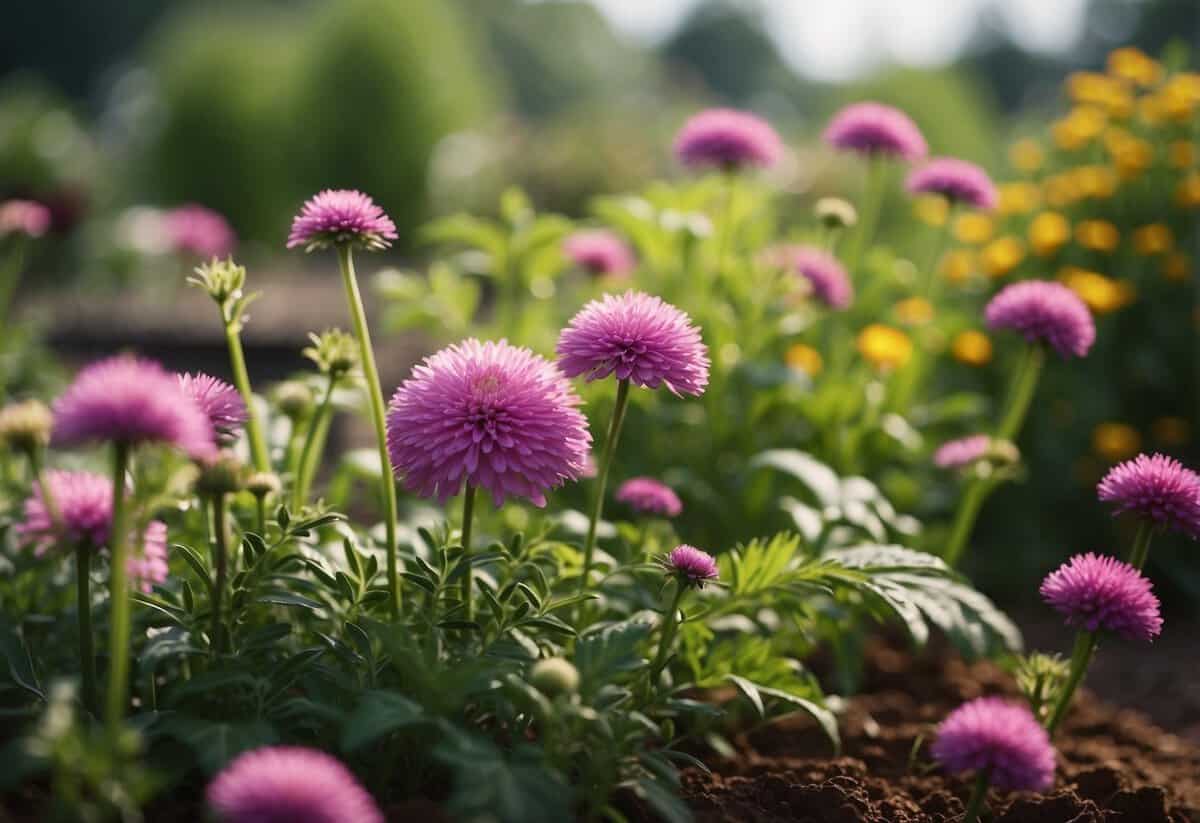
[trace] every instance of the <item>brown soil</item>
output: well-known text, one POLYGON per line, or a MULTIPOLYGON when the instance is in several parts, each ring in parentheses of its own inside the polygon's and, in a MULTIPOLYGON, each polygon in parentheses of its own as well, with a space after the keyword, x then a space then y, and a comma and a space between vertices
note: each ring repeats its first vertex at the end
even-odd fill
MULTIPOLYGON (((985 694, 1015 695, 1012 679, 991 663, 966 664, 952 654, 929 654, 919 657, 881 646, 870 655, 870 668, 863 693, 849 700, 841 720, 843 743, 841 757, 831 758, 829 744, 807 717, 793 715, 737 737, 738 757, 711 761, 712 775, 691 769, 684 775, 684 794, 699 823, 947 823, 960 819, 971 788, 970 780, 943 776, 931 762, 927 750, 936 723, 962 702, 985 694)), ((1058 734, 1059 771, 1054 790, 1044 795, 991 792, 989 802, 996 823, 1200 823, 1200 746, 1156 728, 1145 715, 1106 704, 1083 689, 1058 734)))

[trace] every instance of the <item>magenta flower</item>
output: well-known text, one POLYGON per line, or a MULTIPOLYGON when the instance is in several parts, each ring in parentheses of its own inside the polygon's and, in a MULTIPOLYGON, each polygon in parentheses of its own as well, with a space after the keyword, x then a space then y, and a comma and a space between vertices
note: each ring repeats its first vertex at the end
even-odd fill
POLYGON ((1115 514, 1131 511, 1152 522, 1172 528, 1196 539, 1200 539, 1200 475, 1163 454, 1142 455, 1111 468, 1098 485, 1098 496, 1101 501, 1115 504, 1115 514))
POLYGON ((945 442, 934 452, 933 463, 938 467, 944 469, 962 469, 986 456, 991 446, 991 438, 985 434, 977 434, 945 442))
POLYGON ((903 112, 893 107, 873 102, 861 102, 846 106, 834 115, 823 135, 825 142, 837 149, 857 152, 861 154, 894 156, 909 162, 915 162, 924 159, 928 151, 926 142, 916 124, 903 112))
POLYGON ((939 194, 953 203, 962 203, 972 208, 991 211, 996 207, 998 197, 995 186, 985 170, 972 163, 954 157, 941 157, 932 159, 909 174, 906 183, 907 190, 913 194, 939 194))
POLYGON ((1029 342, 1041 341, 1051 346, 1064 358, 1081 357, 1087 354, 1095 340, 1096 331, 1092 316, 1083 301, 1069 288, 1061 283, 1036 280, 1028 280, 1008 285, 992 298, 985 308, 985 318, 991 328, 1006 328, 1018 332, 1029 342))
POLYGON ((108 478, 94 472, 49 470, 44 473, 44 478, 62 520, 61 532, 57 529, 45 504, 40 485, 34 484, 33 494, 24 502, 23 520, 15 525, 14 530, 20 544, 32 546, 36 555, 42 556, 60 539, 71 548, 83 541, 96 549, 107 544, 111 525, 112 507, 112 481, 108 478))
POLYGON ((42 236, 49 230, 52 221, 50 209, 38 202, 27 200, 10 200, 0 203, 0 237, 12 234, 21 234, 34 238, 42 236))
POLYGON ((619 380, 629 380, 636 385, 655 388, 663 384, 675 394, 701 395, 708 383, 709 359, 698 328, 692 325, 688 315, 658 298, 640 292, 628 291, 619 297, 609 294, 586 305, 560 334, 557 346, 560 367, 568 377, 583 375, 588 382, 615 374, 619 380))
POLYGON ((256 749, 239 755, 212 780, 206 791, 207 803, 220 823, 383 823, 384 817, 372 797, 340 761, 322 752, 302 747, 276 746, 256 749))
POLYGON ((393 466, 410 490, 425 497, 436 497, 443 502, 459 492, 464 482, 488 490, 499 507, 507 497, 528 498, 538 507, 546 505, 545 492, 583 474, 591 442, 586 420, 578 408, 582 401, 556 366, 528 349, 470 339, 439 351, 414 368, 412 376, 397 389, 388 408, 387 440, 393 466))
POLYGON ((113 441, 132 445, 157 442, 175 446, 193 457, 204 457, 215 450, 213 427, 198 404, 183 391, 176 376, 154 361, 121 355, 94 362, 79 372, 71 384, 53 405, 54 422, 53 441, 69 446, 94 441, 113 441))
POLYGON ((205 259, 228 256, 236 247, 236 236, 226 219, 216 211, 197 204, 187 204, 168 211, 163 215, 163 225, 172 250, 177 253, 195 256, 205 259))
POLYGON ((334 245, 351 244, 370 250, 382 250, 398 237, 394 223, 370 197, 358 191, 348 190, 323 190, 305 203, 300 212, 294 219, 287 243, 288 248, 303 246, 306 252, 334 245))
POLYGON ((706 582, 716 579, 719 575, 718 564, 714 557, 704 551, 683 543, 672 550, 663 561, 663 565, 669 574, 675 575, 681 584, 701 589, 706 582))
POLYGON ((131 583, 145 593, 151 593, 153 585, 165 582, 168 576, 169 568, 167 558, 167 527, 165 523, 156 520, 148 523, 141 544, 141 552, 131 552, 127 562, 127 568, 131 583))
POLYGON ((563 251, 573 263, 594 275, 623 276, 628 275, 636 266, 636 260, 631 249, 615 232, 603 229, 592 229, 574 232, 566 238, 563 244, 563 251))
POLYGON ((787 245, 771 249, 767 257, 776 265, 793 270, 807 280, 813 295, 827 307, 837 310, 845 309, 851 304, 854 294, 849 276, 837 258, 822 249, 805 245, 787 245))
POLYGON ((635 477, 625 482, 618 488, 615 496, 618 501, 626 504, 638 512, 654 514, 672 518, 678 516, 682 511, 682 504, 678 496, 671 488, 651 477, 635 477))
POLYGON ((682 127, 675 137, 674 152, 679 161, 689 168, 712 167, 733 170, 752 165, 763 167, 774 165, 782 155, 783 145, 778 135, 768 122, 753 114, 726 108, 704 110, 692 116, 682 127))
POLYGON ((216 433, 226 437, 235 437, 238 431, 246 422, 248 415, 244 401, 235 387, 219 379, 204 373, 199 372, 192 374, 178 374, 180 387, 202 410, 216 433))
POLYGON ((995 697, 982 697, 964 704, 952 712, 938 727, 936 740, 931 750, 933 756, 949 773, 989 770, 990 782, 997 787, 1014 790, 1044 791, 1053 785, 1055 765, 1055 752, 1047 732, 1027 708, 995 697))
POLYGON ((1152 591, 1152 584, 1136 567, 1112 557, 1089 553, 1076 556, 1047 576, 1041 585, 1040 592, 1046 603, 1067 617, 1067 624, 1094 632, 1102 629, 1119 634, 1129 639, 1149 642, 1161 632, 1162 622, 1159 601, 1152 591))

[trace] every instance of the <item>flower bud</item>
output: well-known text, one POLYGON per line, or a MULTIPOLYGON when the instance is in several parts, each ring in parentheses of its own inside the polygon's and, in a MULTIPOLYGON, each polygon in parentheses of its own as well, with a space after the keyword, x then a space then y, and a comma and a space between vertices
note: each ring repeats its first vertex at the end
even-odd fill
POLYGON ((578 671, 572 663, 560 657, 541 659, 531 669, 530 680, 534 686, 548 696, 552 697, 562 694, 570 694, 577 691, 580 683, 580 676, 578 671))
POLYGON ((196 493, 205 496, 214 496, 236 492, 243 488, 245 477, 245 466, 236 455, 228 451, 217 452, 214 457, 200 461, 199 466, 200 471, 194 486, 196 493))
POLYGON ((0 410, 0 441, 11 449, 26 452, 45 446, 49 443, 53 420, 50 410, 41 402, 36 399, 11 404, 0 410))
POLYGON ((1004 466, 1013 466, 1020 462, 1021 457, 1018 447, 1011 441, 1002 439, 992 438, 984 457, 998 468, 1004 466))
POLYGON ((826 197, 818 200, 814 208, 814 212, 817 218, 826 229, 834 230, 855 227, 858 217, 857 212, 853 205, 844 199, 833 197, 826 197))
POLYGON ((274 494, 277 495, 281 489, 281 483, 279 478, 276 474, 269 472, 255 472, 245 479, 245 489, 255 496, 261 498, 274 494))
POLYGON ((359 350, 356 338, 338 329, 329 329, 319 335, 310 333, 309 337, 313 344, 303 350, 304 356, 313 361, 321 372, 335 378, 342 376, 357 367, 359 359, 359 350))
POLYGON ((314 402, 312 391, 302 382, 295 380, 291 380, 280 383, 276 386, 273 394, 276 405, 282 413, 293 421, 304 418, 312 409, 314 402))
POLYGON ((223 306, 232 298, 239 297, 245 284, 246 269, 234 263, 231 257, 223 261, 214 257, 210 262, 201 265, 195 269, 195 277, 189 278, 189 282, 204 288, 216 303, 223 306))

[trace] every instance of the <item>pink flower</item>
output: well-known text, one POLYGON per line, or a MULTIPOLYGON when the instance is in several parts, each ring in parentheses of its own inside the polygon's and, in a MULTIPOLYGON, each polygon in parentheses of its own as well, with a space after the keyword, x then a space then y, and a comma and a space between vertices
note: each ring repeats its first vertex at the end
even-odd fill
POLYGON ((130 554, 127 561, 127 568, 131 583, 145 593, 151 593, 153 585, 165 582, 168 576, 167 545, 167 527, 165 523, 155 520, 147 525, 141 544, 141 552, 135 549, 130 554))
POLYGON ((1042 342, 1051 346, 1064 358, 1085 356, 1095 341, 1096 332, 1093 318, 1083 301, 1069 288, 1061 283, 1036 280, 1028 280, 1008 285, 992 298, 985 308, 985 318, 991 328, 1006 328, 1017 332, 1030 342, 1042 342))
POLYGON ((897 157, 910 162, 922 160, 928 152, 925 140, 916 124, 903 112, 893 107, 873 102, 861 102, 847 106, 836 113, 825 130, 824 137, 825 142, 837 149, 872 155, 877 154, 897 157))
POLYGON ((235 437, 239 429, 245 424, 248 415, 246 407, 240 394, 234 386, 205 373, 198 372, 193 374, 179 374, 178 379, 181 387, 188 396, 192 398, 205 414, 216 433, 228 437, 235 437))
POLYGON ((623 483, 618 489, 615 496, 618 501, 626 504, 638 512, 656 514, 672 518, 678 516, 682 511, 682 504, 678 496, 671 488, 651 477, 635 477, 623 483))
POLYGON ((674 143, 674 153, 681 163, 689 168, 714 167, 733 170, 750 165, 767 167, 775 164, 783 153, 782 143, 777 133, 764 119, 750 113, 724 108, 704 110, 691 117, 677 133, 674 143))
POLYGON ((933 756, 950 774, 987 770, 992 784, 1003 789, 1043 791, 1054 785, 1055 752, 1047 732, 1027 708, 995 697, 981 697, 964 704, 952 712, 938 727, 937 736, 931 750, 933 756))
POLYGON ((1152 522, 1173 528, 1195 539, 1200 538, 1200 475, 1163 454, 1141 455, 1112 468, 1098 485, 1098 496, 1101 501, 1114 504, 1116 514, 1130 511, 1152 522))
POLYGON ((720 575, 717 561, 709 554, 688 544, 682 544, 671 550, 663 562, 668 573, 676 576, 683 585, 702 588, 706 582, 716 579, 720 575))
POLYGON ((1129 564, 1108 556, 1099 556, 1090 552, 1084 555, 1077 555, 1045 578, 1040 588, 1041 595, 1048 604, 1067 617, 1067 624, 1094 632, 1101 629, 1117 633, 1129 639, 1149 642, 1161 632, 1162 622, 1159 601, 1152 591, 1152 584, 1141 572, 1129 564))
POLYGON ((854 291, 848 274, 837 258, 822 249, 805 245, 785 245, 770 250, 767 256, 774 264, 794 270, 806 280, 814 296, 827 307, 836 310, 848 308, 853 299, 854 291))
POLYGON ((603 229, 580 230, 568 236, 563 244, 564 253, 574 263, 594 275, 625 276, 636 267, 636 260, 631 249, 616 233, 603 229))
POLYGON ((914 194, 940 194, 953 203, 963 203, 973 208, 990 211, 996 207, 997 199, 996 188, 988 175, 981 167, 960 159, 949 157, 933 158, 909 174, 906 183, 907 190, 914 194))
POLYGON ((15 233, 34 238, 44 235, 51 226, 51 212, 44 204, 28 200, 10 200, 0 203, 0 237, 15 233))
POLYGON ((294 219, 287 243, 288 248, 303 246, 306 252, 334 245, 351 244, 370 250, 380 250, 389 246, 398 236, 393 222, 369 196, 358 191, 346 190, 324 190, 305 203, 300 212, 294 219))
POLYGON ((228 256, 236 247, 236 236, 226 219, 216 211, 197 204, 188 204, 168 211, 163 215, 163 225, 171 246, 176 253, 191 255, 205 259, 228 256))
POLYGON ((977 434, 945 442, 934 452, 933 461, 937 467, 945 469, 961 469, 984 457, 988 452, 991 445, 991 438, 984 434, 977 434))

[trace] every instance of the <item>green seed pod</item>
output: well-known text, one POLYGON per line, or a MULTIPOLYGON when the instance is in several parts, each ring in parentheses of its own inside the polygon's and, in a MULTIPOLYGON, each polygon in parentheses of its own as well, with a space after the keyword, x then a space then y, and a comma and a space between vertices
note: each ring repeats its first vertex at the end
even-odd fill
POLYGON ((539 660, 532 668, 530 675, 530 680, 534 686, 548 696, 552 697, 562 694, 572 694, 578 690, 580 682, 580 675, 575 666, 563 658, 556 657, 539 660))

